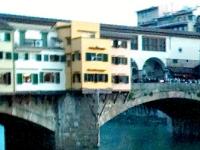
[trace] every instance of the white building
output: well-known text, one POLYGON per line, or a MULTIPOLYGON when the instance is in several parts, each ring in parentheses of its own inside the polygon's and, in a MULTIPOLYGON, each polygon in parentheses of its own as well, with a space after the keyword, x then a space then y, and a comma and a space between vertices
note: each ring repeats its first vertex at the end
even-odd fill
POLYGON ((147 79, 162 79, 166 78, 166 74, 168 73, 168 79, 170 74, 175 77, 196 78, 200 77, 196 69, 200 64, 200 33, 195 33, 179 31, 169 31, 158 29, 151 29, 136 27, 132 27, 112 25, 101 24, 101 37, 106 38, 113 39, 113 43, 117 40, 126 43, 124 48, 129 52, 129 59, 131 60, 132 74, 132 81, 142 79, 140 78, 147 79))
POLYGON ((40 18, 19 16, 10 15, 6 15, 0 19, 2 19, 8 22, 10 26, 14 27, 14 57, 15 79, 15 92, 26 91, 61 91, 65 90, 65 53, 62 47, 62 42, 58 39, 57 34, 53 27, 57 20, 51 19, 40 18))

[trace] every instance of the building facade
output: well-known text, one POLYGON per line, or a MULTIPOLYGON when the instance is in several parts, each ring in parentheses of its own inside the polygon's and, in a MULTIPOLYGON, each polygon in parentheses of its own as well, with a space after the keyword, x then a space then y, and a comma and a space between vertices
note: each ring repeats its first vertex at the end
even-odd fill
POLYGON ((114 25, 93 23, 73 21, 51 19, 0 14, 1 21, 0 36, 1 40, 0 45, 0 61, 2 61, 0 68, 1 74, 1 93, 6 92, 47 92, 71 90, 86 92, 100 90, 110 92, 129 92, 134 84, 134 82, 158 82, 162 80, 167 80, 171 78, 194 79, 200 79, 200 35, 199 33, 136 27, 114 25))
POLYGON ((14 52, 13 57, 9 58, 12 60, 14 71, 14 79, 12 83, 14 86, 14 92, 22 92, 27 91, 25 92, 42 91, 60 91, 65 90, 65 53, 63 48, 62 43, 59 39, 55 30, 53 27, 57 20, 51 19, 40 18, 20 16, 1 14, 0 18, 8 23, 13 28, 12 45, 10 45, 11 49, 14 52))
POLYGON ((14 92, 14 72, 13 63, 14 63, 12 58, 14 53, 13 52, 13 42, 14 36, 13 38, 14 33, 13 28, 7 23, 3 21, 0 21, 0 88, 2 93, 14 92))
POLYGON ((159 7, 152 7, 143 10, 137 11, 138 22, 138 26, 145 27, 153 27, 163 29, 169 29, 173 30, 186 31, 199 32, 199 25, 200 25, 198 20, 200 13, 200 8, 198 7, 194 8, 189 8, 183 9, 179 11, 168 13, 161 13, 161 11, 159 7))

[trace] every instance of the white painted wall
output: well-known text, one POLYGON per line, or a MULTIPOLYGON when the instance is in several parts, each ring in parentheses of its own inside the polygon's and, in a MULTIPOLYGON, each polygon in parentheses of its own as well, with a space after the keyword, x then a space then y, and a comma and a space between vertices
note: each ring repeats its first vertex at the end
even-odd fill
MULTIPOLYGON (((38 54, 41 54, 42 56, 42 61, 37 61, 32 59, 26 60, 19 60, 15 61, 16 72, 15 77, 17 80, 17 73, 37 73, 39 77, 39 73, 42 72, 60 72, 60 84, 54 83, 39 83, 35 85, 31 83, 29 83, 17 84, 17 81, 15 81, 16 87, 16 91, 54 91, 65 90, 65 62, 44 62, 43 59, 43 55, 45 54, 49 55, 53 54, 60 55, 64 55, 64 50, 44 50, 42 51, 37 53, 38 54)), ((36 53, 37 52, 29 52, 29 54, 36 54, 36 53)))
POLYGON ((127 50, 130 51, 130 59, 131 57, 135 61, 137 65, 139 70, 142 70, 143 66, 148 59, 154 57, 158 58, 159 59, 166 65, 166 60, 169 59, 181 59, 196 60, 200 60, 200 39, 189 38, 175 37, 166 36, 166 52, 148 51, 143 51, 142 48, 142 35, 138 35, 138 50, 131 50, 130 47, 130 41, 128 41, 128 46, 127 50), (182 52, 179 52, 179 48, 182 48, 182 52))

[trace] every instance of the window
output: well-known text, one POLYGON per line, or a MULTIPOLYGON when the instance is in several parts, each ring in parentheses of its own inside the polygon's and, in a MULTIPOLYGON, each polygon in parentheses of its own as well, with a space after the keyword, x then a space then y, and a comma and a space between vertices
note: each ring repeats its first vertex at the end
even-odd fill
POLYGON ((41 61, 41 55, 40 54, 36 54, 36 59, 37 61, 41 61))
POLYGON ((80 60, 81 60, 81 56, 80 52, 76 51, 76 53, 75 51, 73 55, 72 53, 72 61, 76 61, 77 59, 77 61, 80 60))
POLYGON ((127 84, 128 82, 129 84, 129 77, 127 76, 122 76, 114 75, 116 76, 112 76, 112 82, 116 84, 123 83, 127 84))
POLYGON ((67 45, 71 45, 71 39, 70 38, 66 38, 67 45))
POLYGON ((11 58, 12 60, 12 54, 10 52, 6 52, 6 59, 10 60, 11 58))
POLYGON ((18 73, 17 76, 17 84, 22 84, 23 80, 22 73, 18 73))
POLYGON ((137 50, 138 48, 138 36, 136 36, 132 38, 131 41, 131 50, 137 50))
POLYGON ((11 37, 10 33, 5 33, 5 36, 4 41, 11 41, 11 37))
POLYGON ((121 41, 121 43, 120 47, 125 48, 127 48, 127 41, 121 41))
POLYGON ((145 51, 166 51, 166 40, 165 38, 151 37, 147 36, 143 36, 142 39, 142 49, 145 51))
POLYGON ((178 60, 177 59, 173 59, 173 63, 178 63, 178 60))
POLYGON ((80 83, 81 81, 81 77, 80 73, 74 73, 73 76, 73 83, 80 83))
POLYGON ((0 52, 0 59, 3 59, 3 52, 0 52))
POLYGON ((108 60, 108 55, 106 54, 98 53, 100 54, 90 53, 86 53, 86 60, 89 61, 102 61, 107 62, 108 60))
POLYGON ((4 41, 8 42, 11 41, 11 37, 10 33, 0 33, 0 41, 4 41))
POLYGON ((92 61, 96 60, 96 54, 94 53, 86 53, 86 60, 88 61, 92 61))
POLYGON ((107 54, 103 54, 103 61, 106 62, 108 61, 108 55, 107 54))
POLYGON ((113 42, 113 46, 114 48, 118 48, 118 40, 114 40, 113 42))
POLYGON ((9 72, 5 73, 1 73, 0 76, 0 84, 4 84, 9 85, 11 84, 11 73, 9 72))
POLYGON ((26 56, 24 57, 26 61, 27 60, 29 59, 29 54, 27 53, 23 54, 26 56))
POLYGON ((40 82, 43 83, 55 83, 59 84, 60 82, 60 73, 58 72, 40 72, 40 82))
POLYGON ((44 73, 42 72, 40 72, 39 77, 40 79, 40 83, 43 83, 44 81, 44 73))
POLYGON ((108 82, 108 75, 106 74, 84 74, 84 81, 87 82, 96 82, 94 83, 99 82, 108 82))
POLYGON ((32 81, 32 84, 38 84, 38 74, 32 74, 32 79, 31 77, 32 81))
POLYGON ((57 55, 50 55, 50 61, 53 62, 58 62, 59 60, 59 56, 57 55))
POLYGON ((115 48, 119 48, 119 47, 123 48, 127 48, 127 41, 121 40, 113 40, 113 47, 115 48))
POLYGON ((127 65, 128 61, 127 62, 127 58, 123 57, 112 57, 112 64, 119 65, 120 64, 127 65))
POLYGON ((26 83, 31 83, 31 77, 32 77, 30 73, 24 73, 23 76, 23 82, 26 83))
POLYGON ((66 57, 67 56, 63 55, 61 57, 61 62, 65 62, 66 61, 66 57))
POLYGON ((60 82, 60 73, 58 72, 55 73, 56 83, 59 84, 60 82))
POLYGON ((14 57, 13 55, 14 59, 14 60, 18 60, 18 53, 14 53, 14 57))
POLYGON ((48 55, 44 55, 44 61, 48 61, 49 59, 48 55))

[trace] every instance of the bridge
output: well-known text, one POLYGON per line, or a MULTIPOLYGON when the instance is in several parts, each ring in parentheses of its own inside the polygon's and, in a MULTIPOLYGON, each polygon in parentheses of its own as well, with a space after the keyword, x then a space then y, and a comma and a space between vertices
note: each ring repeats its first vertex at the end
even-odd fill
POLYGON ((24 93, 9 95, 0 95, 0 123, 5 126, 6 136, 6 143, 7 149, 53 149, 62 150, 69 149, 94 149, 98 146, 99 140, 99 128, 111 119, 133 107, 144 104, 160 109, 173 118, 177 118, 181 116, 191 116, 189 115, 198 116, 200 113, 200 106, 198 102, 200 99, 200 84, 172 83, 135 83, 133 86, 132 91, 128 94, 124 92, 103 93, 99 92, 83 94, 79 91, 44 94, 46 93, 24 93))

